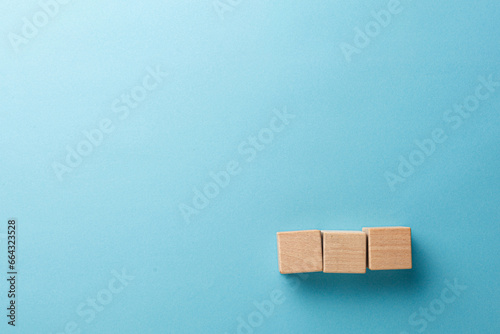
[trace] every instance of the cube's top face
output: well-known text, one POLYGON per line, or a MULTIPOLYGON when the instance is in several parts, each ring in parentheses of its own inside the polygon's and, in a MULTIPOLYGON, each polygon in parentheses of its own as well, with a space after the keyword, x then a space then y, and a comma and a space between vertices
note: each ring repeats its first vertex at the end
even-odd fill
POLYGON ((321 232, 318 230, 309 230, 307 231, 277 232, 278 253, 280 273, 285 274, 293 273, 312 272, 322 271, 322 249, 321 232))
POLYGON ((411 228, 407 227, 380 227, 378 228, 363 228, 363 231, 367 233, 368 239, 368 265, 370 270, 412 269, 411 242, 411 228))
POLYGON ((323 231, 323 271, 327 273, 366 273, 366 235, 364 232, 352 231, 323 231))

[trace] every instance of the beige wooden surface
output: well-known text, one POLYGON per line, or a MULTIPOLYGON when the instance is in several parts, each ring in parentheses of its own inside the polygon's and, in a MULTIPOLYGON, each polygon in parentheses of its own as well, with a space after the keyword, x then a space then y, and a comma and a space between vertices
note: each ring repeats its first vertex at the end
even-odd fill
POLYGON ((405 269, 412 269, 411 238, 411 229, 408 227, 377 227, 375 228, 363 228, 363 231, 367 234, 368 242, 368 266, 370 270, 382 270, 405 269))
POLYGON ((326 273, 366 273, 366 269, 367 265, 366 260, 366 233, 359 231, 323 231, 323 271, 326 273))
POLYGON ((322 257, 322 245, 321 232, 318 230, 308 230, 304 231, 278 232, 277 235, 278 251, 279 267, 280 273, 285 274, 311 272, 315 272, 322 271, 322 266, 323 262, 322 257))

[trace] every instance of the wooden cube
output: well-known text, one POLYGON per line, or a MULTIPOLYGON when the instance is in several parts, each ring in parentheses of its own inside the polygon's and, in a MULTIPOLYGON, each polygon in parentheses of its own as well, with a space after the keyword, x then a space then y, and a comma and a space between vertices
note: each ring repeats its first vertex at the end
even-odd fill
POLYGON ((412 269, 411 238, 411 229, 408 227, 376 227, 374 228, 363 228, 363 231, 367 234, 368 242, 368 266, 370 270, 382 270, 405 269, 412 269))
POLYGON ((323 231, 323 271, 326 273, 366 273, 366 233, 359 231, 323 231))
POLYGON ((304 231, 278 232, 277 237, 279 268, 280 273, 285 274, 311 272, 315 272, 322 271, 322 247, 321 232, 318 230, 308 230, 304 231))

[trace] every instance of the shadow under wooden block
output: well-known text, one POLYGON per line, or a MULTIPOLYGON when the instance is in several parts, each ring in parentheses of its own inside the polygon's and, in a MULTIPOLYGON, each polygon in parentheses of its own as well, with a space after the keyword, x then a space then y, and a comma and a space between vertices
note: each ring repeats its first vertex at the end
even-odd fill
POLYGON ((375 227, 373 228, 363 228, 363 231, 367 234, 368 242, 368 268, 371 270, 384 270, 407 269, 412 269, 411 235, 411 228, 407 227, 375 227))
POLYGON ((318 230, 309 230, 305 231, 277 232, 278 257, 280 274, 286 274, 312 272, 317 272, 322 271, 323 260, 322 251, 322 243, 321 232, 318 230))
POLYGON ((359 231, 323 231, 323 271, 326 273, 366 273, 366 269, 367 265, 366 260, 366 233, 359 231))

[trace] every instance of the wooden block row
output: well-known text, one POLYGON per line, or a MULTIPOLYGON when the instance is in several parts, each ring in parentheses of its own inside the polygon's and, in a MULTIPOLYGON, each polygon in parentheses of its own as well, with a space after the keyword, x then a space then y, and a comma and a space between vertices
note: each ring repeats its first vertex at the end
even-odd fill
POLYGON ((340 273, 365 273, 367 266, 371 270, 383 270, 412 269, 411 244, 411 229, 407 227, 377 227, 373 228, 363 228, 363 231, 325 231, 315 230, 284 232, 277 232, 279 271, 284 274, 311 272, 340 273))

